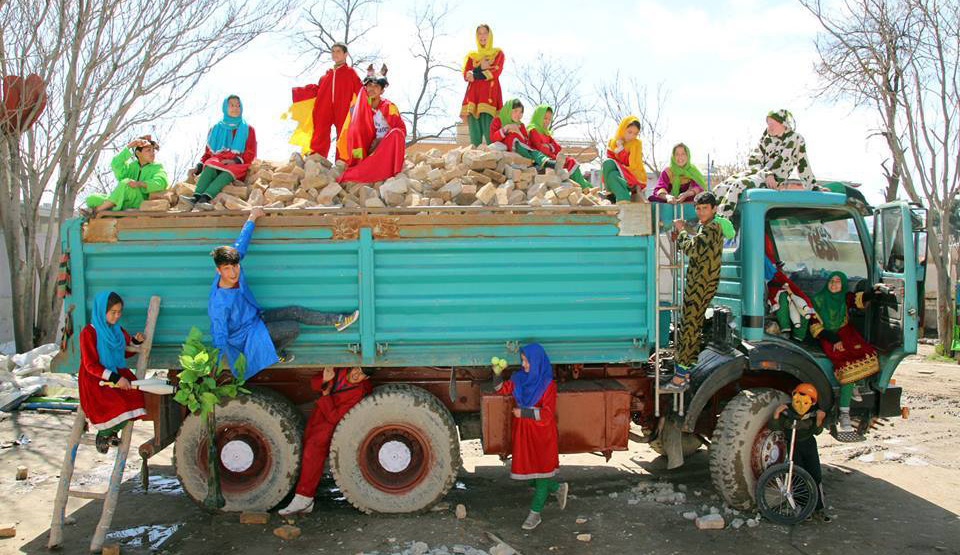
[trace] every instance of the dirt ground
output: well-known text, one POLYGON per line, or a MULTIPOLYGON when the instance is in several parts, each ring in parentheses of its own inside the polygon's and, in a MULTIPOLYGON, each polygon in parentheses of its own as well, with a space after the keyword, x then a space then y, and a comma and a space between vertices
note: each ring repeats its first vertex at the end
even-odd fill
MULTIPOLYGON (((910 418, 885 421, 863 444, 841 444, 828 437, 820 439, 828 504, 837 518, 830 524, 806 523, 790 529, 765 522, 733 528, 734 519, 748 520, 755 515, 726 513, 727 529, 701 532, 683 513, 725 509, 710 485, 706 449, 702 449, 679 470, 665 471, 665 461, 644 445, 633 444, 630 451, 616 454, 609 463, 594 455, 561 456, 562 477, 571 483, 571 502, 564 513, 548 503, 542 525, 532 533, 520 530, 532 492, 511 479, 498 457, 482 456, 478 442, 464 442, 464 472, 439 509, 422 515, 370 516, 357 513, 340 496, 333 481, 327 477, 313 514, 296 519, 303 535, 285 542, 271 532, 284 521, 273 513, 269 525, 243 525, 236 514, 210 516, 183 495, 170 464, 171 448, 151 463, 150 493, 144 494, 139 481, 140 460, 132 453, 108 543, 119 543, 124 553, 323 553, 327 554, 486 553, 495 545, 490 532, 521 553, 616 553, 865 554, 960 553, 960 365, 930 362, 919 355, 902 364, 895 377, 904 390, 903 404, 911 409, 910 418), (678 504, 653 501, 649 491, 683 491, 686 500, 678 504), (461 503, 467 507, 467 518, 458 521, 452 508, 461 503), (577 540, 579 534, 590 534, 589 542, 577 540)), ((0 553, 45 553, 53 500, 72 416, 28 412, 0 415, 0 441, 12 440, 25 432, 32 442, 0 451, 0 524, 17 523, 17 537, 0 540, 0 553), (18 483, 14 478, 17 465, 29 466, 29 479, 18 483)), ((66 528, 62 553, 86 553, 99 512, 100 501, 72 501, 67 513, 77 521, 66 528)), ((76 476, 86 489, 104 489, 112 460, 83 447, 76 476)), ((135 446, 147 439, 146 425, 134 437, 135 446)))

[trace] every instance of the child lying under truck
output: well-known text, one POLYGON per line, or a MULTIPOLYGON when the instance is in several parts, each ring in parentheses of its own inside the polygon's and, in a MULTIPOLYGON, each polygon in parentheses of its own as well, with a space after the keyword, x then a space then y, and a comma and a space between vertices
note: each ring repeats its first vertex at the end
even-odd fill
POLYGON ((305 432, 300 474, 295 491, 295 496, 288 505, 280 510, 279 514, 283 516, 309 513, 313 511, 315 493, 322 477, 324 464, 329 453, 332 437, 338 423, 348 411, 372 390, 372 386, 368 379, 369 368, 336 369, 327 366, 320 375, 315 375, 311 380, 311 388, 321 394, 307 424, 305 432))

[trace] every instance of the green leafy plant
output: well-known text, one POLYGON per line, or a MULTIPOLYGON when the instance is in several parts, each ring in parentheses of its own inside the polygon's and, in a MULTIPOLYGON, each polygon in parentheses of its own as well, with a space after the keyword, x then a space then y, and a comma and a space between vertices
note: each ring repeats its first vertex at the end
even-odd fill
MULTIPOLYGON (((182 369, 178 375, 178 390, 174 397, 175 401, 187 407, 190 412, 205 417, 223 398, 234 398, 239 393, 251 393, 243 387, 244 379, 235 377, 230 371, 226 357, 219 357, 219 350, 204 345, 202 341, 202 332, 194 326, 183 343, 179 361, 182 369)), ((245 359, 241 353, 234 365, 238 375, 243 376, 245 367, 245 359)))
MULTIPOLYGON (((218 349, 208 347, 202 343, 202 332, 194 326, 184 342, 179 360, 181 365, 178 387, 174 400, 187 407, 190 411, 202 419, 207 429, 208 491, 203 504, 208 510, 215 511, 221 509, 225 506, 219 475, 219 460, 215 438, 217 430, 215 409, 222 399, 236 397, 238 393, 251 393, 243 387, 244 379, 235 377, 230 371, 228 361, 220 358, 218 349)), ((234 365, 238 375, 243 376, 245 368, 245 358, 241 353, 234 365)))

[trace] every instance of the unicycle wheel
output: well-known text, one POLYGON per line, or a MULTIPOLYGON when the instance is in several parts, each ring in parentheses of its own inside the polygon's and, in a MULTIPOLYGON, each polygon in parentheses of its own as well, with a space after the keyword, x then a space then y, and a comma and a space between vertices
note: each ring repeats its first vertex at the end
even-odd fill
POLYGON ((767 468, 757 481, 755 495, 759 512, 770 521, 782 525, 795 525, 807 519, 815 511, 819 498, 819 490, 811 475, 804 469, 794 464, 792 478, 788 487, 789 463, 778 463, 767 468))

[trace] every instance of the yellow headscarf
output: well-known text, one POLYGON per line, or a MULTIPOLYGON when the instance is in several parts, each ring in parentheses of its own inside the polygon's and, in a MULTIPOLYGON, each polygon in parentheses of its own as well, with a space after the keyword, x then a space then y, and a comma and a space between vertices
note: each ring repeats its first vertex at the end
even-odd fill
POLYGON ((485 24, 477 25, 477 30, 480 27, 488 27, 488 37, 486 46, 481 46, 475 32, 476 51, 469 52, 464 61, 463 70, 466 69, 467 60, 472 59, 475 67, 479 65, 481 60, 486 57, 493 61, 500 51, 500 49, 493 46, 494 42, 494 35, 492 30, 485 24))
MULTIPOLYGON (((640 183, 646 183, 646 173, 642 157, 642 143, 640 139, 635 139, 630 141, 625 142, 624 147, 629 153, 629 163, 627 167, 640 183)), ((639 122, 635 116, 628 116, 621 121, 614 138, 609 141, 608 148, 612 151, 616 151, 617 147, 617 141, 623 139, 626 130, 629 125, 634 122, 639 122)))

